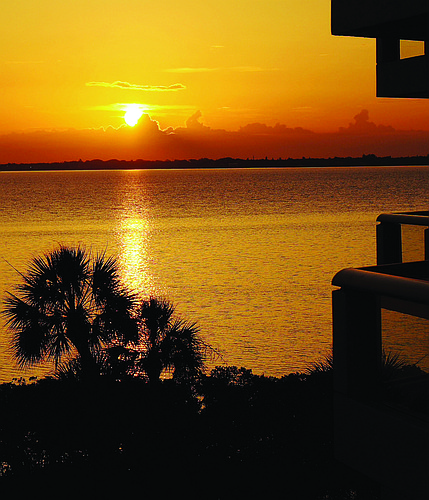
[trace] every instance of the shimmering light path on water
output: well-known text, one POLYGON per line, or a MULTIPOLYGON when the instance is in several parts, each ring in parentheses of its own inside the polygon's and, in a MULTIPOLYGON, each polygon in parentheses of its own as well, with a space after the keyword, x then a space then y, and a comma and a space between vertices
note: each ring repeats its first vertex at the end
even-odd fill
MULTIPOLYGON (((144 295, 154 294, 166 296, 176 303, 182 315, 199 323, 204 338, 222 352, 226 363, 251 368, 254 372, 277 376, 302 369, 329 351, 331 344, 331 279, 336 272, 345 267, 375 264, 375 218, 383 211, 416 210, 426 208, 429 191, 429 169, 425 167, 366 167, 362 168, 319 168, 195 170, 0 173, 0 296, 20 279, 16 270, 24 271, 30 258, 61 243, 69 245, 82 244, 96 252, 102 251, 118 255, 124 280, 144 295)), ((21 375, 7 353, 8 335, 0 323, 0 382, 21 375)), ((45 372, 33 369, 26 376, 45 372)), ((418 343, 428 342, 424 332, 418 343)))

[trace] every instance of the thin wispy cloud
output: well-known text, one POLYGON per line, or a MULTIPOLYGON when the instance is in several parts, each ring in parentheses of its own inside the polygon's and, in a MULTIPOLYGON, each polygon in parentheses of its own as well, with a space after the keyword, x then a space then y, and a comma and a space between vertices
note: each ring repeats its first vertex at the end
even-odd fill
POLYGON ((174 91, 185 90, 186 86, 180 83, 173 84, 168 86, 158 86, 148 85, 132 84, 128 82, 116 81, 111 83, 105 82, 96 82, 87 82, 86 86, 94 87, 115 88, 123 89, 127 90, 150 91, 174 91))
POLYGON ((235 67, 229 69, 232 71, 243 72, 258 72, 275 71, 279 71, 279 68, 265 68, 253 66, 239 66, 235 67))
POLYGON ((18 65, 27 65, 40 64, 44 64, 47 62, 43 60, 7 60, 3 62, 5 63, 3 64, 18 65))
POLYGON ((131 104, 139 107, 144 113, 149 112, 164 113, 172 111, 187 111, 187 112, 195 110, 195 107, 190 105, 159 105, 140 103, 132 103, 129 102, 125 103, 115 103, 99 105, 91 106, 84 108, 88 110, 99 111, 125 111, 131 104))
POLYGON ((218 71, 222 68, 218 68, 196 67, 180 67, 178 68, 172 68, 164 70, 165 72, 172 73, 196 73, 213 72, 218 71))
POLYGON ((217 72, 221 71, 232 72, 258 72, 275 71, 279 71, 279 68, 265 68, 254 66, 238 66, 234 67, 218 67, 214 68, 200 67, 192 67, 170 68, 163 71, 170 73, 194 73, 217 72))
POLYGON ((138 103, 114 103, 110 104, 105 104, 103 105, 89 106, 84 109, 99 111, 125 111, 130 104, 137 106, 144 112, 153 111, 156 107, 156 106, 138 103))
POLYGON ((313 110, 314 108, 311 106, 297 106, 292 108, 293 111, 302 112, 309 112, 313 110))

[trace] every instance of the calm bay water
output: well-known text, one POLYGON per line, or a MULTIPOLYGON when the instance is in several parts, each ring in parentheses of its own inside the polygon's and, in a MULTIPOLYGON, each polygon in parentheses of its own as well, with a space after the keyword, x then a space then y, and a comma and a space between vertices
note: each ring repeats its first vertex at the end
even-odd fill
MULTIPOLYGON (((331 310, 331 278, 343 267, 356 267, 375 264, 375 220, 378 214, 387 211, 406 211, 426 209, 429 197, 429 167, 382 167, 338 168, 241 169, 39 172, 0 173, 0 298, 19 281, 18 271, 25 271, 30 258, 55 247, 59 243, 70 245, 81 244, 94 251, 117 255, 120 261, 122 277, 130 286, 146 295, 154 294, 169 297, 184 317, 198 322, 204 338, 222 353, 225 363, 251 368, 255 373, 278 376, 303 369, 330 351, 332 335, 331 310)), ((7 352, 8 334, 0 318, 0 383, 18 376, 43 375, 50 368, 36 368, 24 373, 18 370, 7 352)), ((427 352, 427 325, 422 325, 413 334, 406 326, 402 335, 412 362, 427 352)), ((409 259, 423 258, 413 235, 408 250, 409 259)))

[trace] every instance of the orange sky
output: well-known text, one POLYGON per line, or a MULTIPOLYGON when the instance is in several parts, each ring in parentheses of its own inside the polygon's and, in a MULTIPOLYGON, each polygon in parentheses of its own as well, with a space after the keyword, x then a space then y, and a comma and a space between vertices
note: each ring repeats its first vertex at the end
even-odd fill
POLYGON ((259 156, 280 157, 359 155, 366 153, 404 155, 429 153, 429 100, 381 99, 375 97, 375 40, 331 36, 330 31, 330 0, 208 0, 204 2, 192 0, 154 2, 142 0, 76 0, 72 2, 19 0, 3 4, 0 22, 0 91, 2 107, 0 114, 0 163, 72 160, 82 158, 163 159, 234 156, 246 157, 259 156), (134 129, 124 123, 125 110, 130 103, 138 104, 145 113, 134 129))

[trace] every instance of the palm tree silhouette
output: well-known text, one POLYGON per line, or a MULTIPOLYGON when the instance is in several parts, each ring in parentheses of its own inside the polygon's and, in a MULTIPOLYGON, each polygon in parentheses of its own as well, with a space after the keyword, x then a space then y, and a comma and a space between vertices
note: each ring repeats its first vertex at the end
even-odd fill
POLYGON ((77 354, 82 373, 93 374, 97 372, 97 355, 109 344, 116 341, 124 344, 138 341, 137 323, 132 315, 135 299, 120 282, 116 258, 106 257, 104 253, 94 256, 81 247, 73 248, 61 246, 58 249, 32 260, 28 272, 22 275, 23 281, 17 288, 16 294, 8 293, 5 301, 4 314, 12 334, 11 348, 14 356, 20 366, 28 366, 47 360, 53 360, 57 368, 62 360, 77 354))
POLYGON ((215 351, 201 339, 199 327, 196 323, 184 320, 175 316, 175 306, 166 299, 154 297, 150 298, 141 302, 136 314, 140 335, 139 344, 136 349, 122 349, 115 347, 110 350, 111 357, 110 361, 113 366, 119 360, 127 362, 131 372, 135 375, 144 374, 152 385, 159 384, 162 373, 169 373, 175 381, 195 380, 203 373, 207 357, 215 351))

